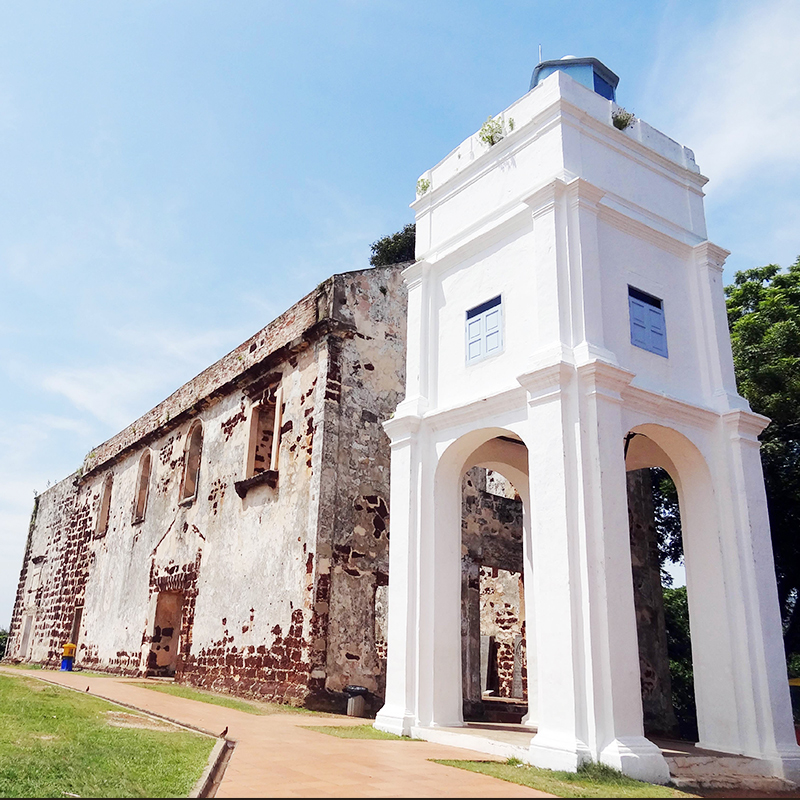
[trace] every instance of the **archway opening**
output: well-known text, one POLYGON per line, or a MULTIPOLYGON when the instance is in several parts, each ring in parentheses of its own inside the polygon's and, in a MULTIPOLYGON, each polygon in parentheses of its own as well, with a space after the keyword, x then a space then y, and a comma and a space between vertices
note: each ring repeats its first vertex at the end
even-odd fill
MULTIPOLYGON (((461 617, 462 693, 464 720, 472 721, 519 723, 528 711, 528 696, 524 580, 524 505, 518 489, 504 472, 519 478, 513 471, 496 462, 477 463, 463 473, 461 484, 461 617)), ((527 460, 527 450, 522 442, 513 437, 501 437, 496 445, 491 440, 483 447, 516 448, 527 460)))
POLYGON ((627 490, 633 583, 639 653, 644 733, 652 738, 667 737, 695 742, 699 737, 695 697, 692 647, 684 555, 683 504, 678 487, 688 481, 703 481, 702 475, 680 475, 677 466, 652 436, 640 431, 631 431, 626 438, 627 490))

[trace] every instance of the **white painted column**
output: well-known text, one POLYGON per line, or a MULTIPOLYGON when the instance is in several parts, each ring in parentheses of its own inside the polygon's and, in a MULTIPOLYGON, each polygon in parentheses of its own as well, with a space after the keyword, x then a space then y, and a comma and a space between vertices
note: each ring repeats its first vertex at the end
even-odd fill
POLYGON ((421 468, 418 439, 419 419, 415 417, 396 417, 383 424, 392 441, 390 510, 391 514, 391 542, 389 564, 387 659, 386 699, 383 707, 376 716, 375 728, 399 735, 410 735, 411 728, 417 724, 418 613, 419 487, 421 468))
POLYGON ((603 362, 591 362, 578 369, 563 363, 519 377, 529 394, 529 426, 526 440, 529 450, 534 570, 534 609, 539 659, 539 726, 530 748, 531 763, 553 769, 575 769, 585 760, 599 760, 639 779, 664 783, 670 775, 660 750, 644 737, 628 526, 620 392, 633 375, 603 362))
POLYGON ((582 495, 582 518, 579 523, 582 592, 580 610, 584 625, 584 646, 587 716, 586 742, 596 759, 641 780, 665 784, 669 779, 669 770, 660 749, 644 737, 638 645, 634 604, 624 451, 621 392, 634 376, 630 373, 600 360, 578 366, 580 429, 577 458, 582 495))
POLYGON ((573 370, 568 364, 561 363, 519 377, 529 396, 528 430, 523 437, 529 452, 532 557, 535 564, 532 585, 526 587, 526 617, 535 620, 535 644, 538 654, 538 730, 530 745, 530 760, 534 765, 552 769, 573 770, 592 757, 583 735, 586 725, 586 707, 582 696, 583 672, 580 652, 584 626, 579 607, 580 585, 578 543, 575 535, 579 506, 573 478, 576 469, 568 403, 573 370))
MULTIPOLYGON (((451 727, 463 725, 461 644, 461 545, 462 483, 461 464, 448 461, 437 465, 435 477, 426 475, 423 497, 423 513, 426 524, 422 531, 424 554, 421 558, 425 602, 420 619, 420 630, 430 637, 430 652, 420 659, 421 667, 430 664, 430 711, 422 723, 435 727, 451 727)), ((432 452, 431 461, 436 461, 432 452)))
MULTIPOLYGON (((720 624, 736 625, 734 635, 739 737, 744 753, 771 761, 775 775, 794 781, 800 780, 800 750, 796 743, 784 657, 782 633, 767 506, 757 437, 767 422, 766 418, 749 412, 733 411, 723 416, 727 438, 727 453, 731 516, 734 529, 722 537, 723 556, 726 578, 728 620, 721 620, 720 624)), ((709 738, 724 737, 724 732, 708 731, 709 738)))
POLYGON ((531 501, 529 487, 519 487, 518 490, 523 498, 523 574, 527 687, 527 712, 521 723, 537 729, 539 722, 539 691, 538 662, 539 654, 536 633, 536 606, 534 598, 534 574, 536 567, 533 556, 531 501))

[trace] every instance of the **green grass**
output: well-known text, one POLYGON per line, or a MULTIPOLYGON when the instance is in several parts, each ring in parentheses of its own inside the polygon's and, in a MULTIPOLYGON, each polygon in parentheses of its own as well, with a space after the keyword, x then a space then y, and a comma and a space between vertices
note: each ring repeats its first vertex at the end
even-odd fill
POLYGON ((403 737, 376 729, 370 724, 352 726, 303 726, 304 729, 313 731, 341 738, 360 739, 389 740, 416 741, 407 737, 403 737))
POLYGON ((161 731, 109 725, 113 713, 129 721, 150 723, 148 718, 88 695, 53 686, 22 675, 13 676, 0 674, 0 797, 64 797, 70 794, 83 797, 165 797, 186 796, 201 775, 214 744, 214 739, 171 726, 161 731))
POLYGON ((593 763, 585 764, 575 773, 546 770, 530 766, 512 758, 505 762, 446 760, 433 760, 437 763, 479 773, 526 786, 561 797, 574 798, 596 797, 603 798, 664 797, 670 798, 696 797, 673 788, 637 781, 605 765, 593 763))
MULTIPOLYGON (((23 670, 36 670, 48 672, 60 672, 60 667, 50 667, 39 664, 31 663, 20 663, 18 664, 2 664, 4 668, 23 670)), ((79 675, 103 677, 124 677, 112 673, 82 669, 82 668, 72 670, 71 674, 79 675)))
POLYGON ((296 713, 329 715, 304 708, 283 704, 246 700, 173 683, 142 682, 131 684, 133 685, 183 698, 207 703, 222 706, 254 715, 265 715, 279 713, 296 713))

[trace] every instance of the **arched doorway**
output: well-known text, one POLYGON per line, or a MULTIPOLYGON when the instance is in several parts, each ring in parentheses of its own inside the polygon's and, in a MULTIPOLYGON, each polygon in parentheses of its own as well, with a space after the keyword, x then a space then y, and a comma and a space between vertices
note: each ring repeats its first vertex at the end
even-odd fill
POLYGON ((523 505, 517 488, 498 471, 476 466, 466 472, 462 480, 461 560, 462 564, 462 682, 464 720, 496 722, 519 722, 527 713, 527 689, 528 677, 525 634, 526 629, 523 556, 523 505))
POLYGON ((448 447, 439 460, 434 481, 435 547, 440 549, 436 579, 438 591, 437 618, 457 621, 458 640, 449 636, 443 624, 431 645, 434 664, 434 713, 453 724, 462 724, 465 709, 468 717, 481 711, 482 692, 495 667, 496 693, 512 697, 516 689, 520 701, 534 708, 535 700, 526 685, 531 672, 532 652, 522 643, 530 634, 530 623, 521 624, 531 616, 525 606, 531 603, 521 589, 531 574, 530 528, 527 447, 516 433, 502 428, 487 428, 465 434, 448 447), (481 476, 484 485, 468 487, 483 494, 484 523, 464 516, 465 496, 462 490, 471 477, 481 476), (484 624, 481 632, 481 583, 485 592, 508 593, 511 602, 493 610, 490 599, 484 603, 484 624), (501 508, 518 526, 501 523, 497 511, 501 508), (494 546, 482 547, 480 540, 494 530, 494 546), (495 495, 486 492, 487 475, 494 484, 495 495), (504 625, 503 635, 497 636, 498 625, 504 625), (495 627, 493 644, 490 640, 492 623, 495 627), (451 659, 457 647, 459 660, 451 659), (516 616, 513 624, 508 616, 516 616))
MULTIPOLYGON (((641 490, 648 492, 647 480, 653 478, 649 470, 660 469, 667 473, 677 489, 686 576, 694 693, 699 738, 701 742, 712 741, 727 708, 736 708, 733 644, 729 625, 720 616, 726 604, 724 565, 720 545, 720 526, 717 517, 715 492, 708 465, 697 447, 683 434, 662 425, 644 424, 633 428, 626 437, 626 468, 628 472, 629 502, 632 488, 638 482, 641 490)), ((659 728, 658 707, 665 711, 671 679, 662 662, 660 666, 651 662, 650 654, 665 658, 667 645, 662 621, 653 618, 648 627, 647 617, 658 614, 663 600, 654 587, 658 568, 657 557, 652 551, 655 543, 649 542, 650 553, 645 556, 643 542, 633 541, 634 590, 636 603, 641 664, 649 662, 654 671, 648 675, 642 666, 642 684, 645 727, 654 735, 670 733, 659 728), (650 573, 649 583, 644 573, 650 573)), ((673 733, 692 738, 692 726, 685 718, 673 718, 673 733)))

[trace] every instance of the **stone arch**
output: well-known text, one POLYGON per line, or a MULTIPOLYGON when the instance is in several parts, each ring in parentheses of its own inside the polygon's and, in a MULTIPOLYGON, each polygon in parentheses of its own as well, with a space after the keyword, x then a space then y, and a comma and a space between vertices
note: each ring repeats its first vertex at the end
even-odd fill
POLYGON ((421 722, 430 725, 462 725, 461 588, 461 491, 463 475, 474 466, 484 466, 502 474, 518 489, 524 507, 523 560, 527 571, 530 549, 530 523, 527 469, 527 447, 514 432, 498 427, 488 427, 467 432, 448 445, 438 460, 433 481, 433 533, 428 557, 421 562, 420 569, 429 573, 421 578, 431 583, 435 608, 434 623, 429 629, 427 637, 420 640, 420 656, 433 665, 432 695, 423 706, 430 708, 430 718, 421 722))
POLYGON ((113 485, 113 473, 108 473, 105 478, 102 486, 101 499, 96 529, 96 535, 101 536, 107 533, 109 524, 111 505, 111 496, 113 485))
POLYGON ((192 501, 197 494, 203 439, 203 428, 201 420, 195 420, 188 432, 184 452, 184 472, 181 493, 181 501, 192 501))
POLYGON ((146 448, 140 457, 137 478, 133 509, 133 522, 136 523, 144 520, 149 492, 149 486, 152 467, 152 456, 150 448, 146 448))
POLYGON ((735 686, 730 631, 725 612, 729 600, 726 593, 724 561, 720 538, 721 524, 712 473, 698 446, 682 433, 660 424, 646 423, 633 427, 625 465, 628 471, 658 466, 667 471, 675 483, 679 498, 691 635, 696 707, 700 741, 714 741, 715 732, 725 722, 719 713, 731 705, 730 687, 735 686))

